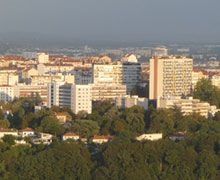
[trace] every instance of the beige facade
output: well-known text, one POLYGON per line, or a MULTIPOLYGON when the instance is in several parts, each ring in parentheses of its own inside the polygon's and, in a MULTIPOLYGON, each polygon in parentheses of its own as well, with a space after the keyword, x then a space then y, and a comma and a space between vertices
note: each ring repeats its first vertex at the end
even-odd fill
POLYGON ((214 75, 213 77, 212 75, 211 82, 212 80, 212 85, 216 86, 216 87, 220 88, 220 75, 214 75))
POLYGON ((194 99, 191 97, 190 97, 186 99, 181 99, 180 97, 176 97, 174 98, 166 99, 162 99, 158 100, 158 104, 157 102, 158 108, 171 108, 176 107, 180 108, 180 109, 183 114, 184 115, 188 115, 193 113, 197 113, 201 115, 202 116, 207 117, 210 115, 208 114, 213 115, 220 110, 217 109, 216 106, 212 106, 208 103, 206 102, 202 102, 198 99, 194 99))
POLYGON ((157 99, 163 97, 177 96, 186 95, 190 94, 191 90, 192 80, 192 76, 193 60, 189 58, 183 57, 178 57, 170 56, 168 57, 156 57, 152 59, 150 59, 150 96, 149 94, 150 99, 157 99))
POLYGON ((125 85, 117 84, 92 84, 91 86, 92 96, 92 100, 94 101, 98 101, 109 100, 114 101, 116 97, 125 96, 126 94, 126 87, 125 85))
POLYGON ((116 62, 118 63, 106 64, 94 64, 93 67, 93 83, 96 84, 121 84, 126 85, 127 91, 128 92, 130 92, 136 85, 140 84, 141 80, 141 65, 138 63, 126 63, 116 62))
POLYGON ((208 75, 205 74, 201 71, 193 71, 192 74, 192 89, 194 89, 198 81, 204 78, 204 79, 208 78, 208 75))
POLYGON ((19 77, 17 73, 5 72, 0 72, 0 85, 8 85, 12 86, 17 84, 19 81, 19 77))

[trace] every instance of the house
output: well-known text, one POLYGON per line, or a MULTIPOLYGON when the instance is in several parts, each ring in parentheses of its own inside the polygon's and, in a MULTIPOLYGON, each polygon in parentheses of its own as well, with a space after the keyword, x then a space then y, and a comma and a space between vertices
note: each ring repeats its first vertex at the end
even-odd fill
POLYGON ((13 129, 6 129, 0 128, 0 139, 4 137, 5 135, 9 135, 16 136, 17 138, 18 134, 18 131, 13 129))
POLYGON ((19 131, 19 134, 22 138, 27 137, 33 137, 35 134, 34 130, 30 128, 26 128, 24 129, 19 131))
POLYGON ((102 136, 96 135, 92 138, 92 142, 97 144, 101 144, 106 143, 112 140, 114 138, 111 136, 102 136))
POLYGON ((137 137, 136 136, 136 140, 141 141, 147 140, 152 141, 156 141, 162 139, 162 133, 155 133, 153 134, 143 134, 137 137))
POLYGON ((37 137, 32 138, 32 143, 37 144, 44 144, 48 145, 52 143, 52 141, 53 135, 46 133, 37 133, 37 137))
POLYGON ((178 132, 174 134, 170 136, 169 135, 169 139, 173 141, 181 141, 186 139, 186 132, 178 132))
POLYGON ((80 136, 74 133, 68 132, 69 133, 65 133, 62 137, 63 142, 64 141, 69 139, 78 140, 80 139, 80 136))

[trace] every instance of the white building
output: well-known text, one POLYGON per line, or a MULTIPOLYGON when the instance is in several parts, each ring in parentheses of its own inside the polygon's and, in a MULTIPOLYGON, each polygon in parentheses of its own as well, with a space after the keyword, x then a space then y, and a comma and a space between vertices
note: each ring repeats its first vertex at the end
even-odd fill
POLYGON ((19 97, 19 90, 17 86, 0 86, 0 101, 7 102, 12 101, 16 98, 19 97))
POLYGON ((69 84, 62 82, 53 82, 55 83, 50 83, 48 86, 48 107, 57 106, 64 107, 68 107, 76 114, 81 111, 84 111, 90 114, 92 111, 92 100, 91 89, 90 85, 81 85, 69 84))
POLYGON ((84 111, 88 113, 89 114, 91 114, 92 110, 92 101, 91 86, 89 85, 77 85, 73 84, 71 88, 71 108, 74 113, 77 114, 81 111, 84 111))
POLYGON ((176 107, 180 108, 180 109, 183 114, 184 115, 188 115, 193 113, 197 113, 201 115, 201 116, 208 117, 209 115, 213 115, 213 117, 216 112, 220 111, 220 109, 217 109, 216 106, 212 106, 207 102, 202 102, 198 99, 194 99, 191 97, 185 99, 181 99, 181 97, 173 97, 175 98, 163 99, 159 99, 157 103, 159 109, 160 108, 171 108, 176 107))
POLYGON ((33 137, 35 135, 35 131, 33 129, 29 128, 25 128, 25 129, 19 131, 19 134, 22 138, 27 137, 33 137))
POLYGON ((65 133, 62 137, 63 142, 64 141, 70 139, 75 140, 76 141, 80 139, 80 136, 74 133, 68 132, 70 133, 65 133))
POLYGON ((18 135, 18 131, 13 129, 6 129, 0 128, 0 140, 2 138, 6 135, 11 135, 17 137, 18 135))
POLYGON ((140 98, 137 96, 133 96, 125 95, 127 96, 120 97, 116 97, 115 102, 116 106, 124 109, 127 108, 129 108, 136 105, 139 106, 143 107, 146 111, 148 108, 148 99, 146 98, 140 98))
POLYGON ((152 59, 150 59, 150 96, 149 94, 150 99, 157 99, 162 97, 179 96, 186 95, 190 94, 191 90, 192 82, 192 76, 193 60, 189 58, 183 57, 177 57, 171 56, 169 57, 156 57, 152 59))
POLYGON ((137 137, 136 136, 136 140, 141 141, 147 140, 152 141, 156 141, 162 139, 162 133, 154 133, 152 134, 143 134, 137 137))

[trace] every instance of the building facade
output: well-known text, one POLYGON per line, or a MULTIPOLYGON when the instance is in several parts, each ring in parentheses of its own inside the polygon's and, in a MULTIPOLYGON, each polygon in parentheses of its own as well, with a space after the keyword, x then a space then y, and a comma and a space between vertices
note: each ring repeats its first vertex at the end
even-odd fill
POLYGON ((149 95, 150 99, 157 99, 161 97, 179 96, 191 94, 192 78, 192 76, 193 60, 189 58, 183 57, 176 57, 170 56, 168 57, 155 57, 151 59, 150 60, 150 93, 149 95))

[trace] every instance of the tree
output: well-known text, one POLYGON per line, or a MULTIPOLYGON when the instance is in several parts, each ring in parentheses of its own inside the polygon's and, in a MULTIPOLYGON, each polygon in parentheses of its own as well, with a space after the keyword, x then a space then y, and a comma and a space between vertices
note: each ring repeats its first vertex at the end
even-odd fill
POLYGON ((87 137, 88 138, 94 135, 99 133, 99 129, 100 129, 97 122, 90 120, 78 120, 74 121, 71 128, 70 129, 70 130, 83 137, 87 137))
POLYGON ((63 134, 64 130, 64 129, 57 119, 55 117, 51 116, 47 116, 43 118, 39 127, 38 128, 39 131, 42 131, 46 133, 50 133, 55 135, 59 135, 63 134))
POLYGON ((7 129, 10 127, 10 122, 7 120, 0 120, 0 128, 7 129))
POLYGON ((215 105, 218 107, 220 107, 220 91, 217 87, 213 86, 211 80, 207 79, 202 79, 197 82, 195 89, 193 93, 193 97, 196 98, 200 99, 200 100, 209 102, 210 104, 215 105))
POLYGON ((2 138, 3 142, 4 142, 9 145, 14 145, 15 143, 15 137, 11 135, 6 135, 2 138))

